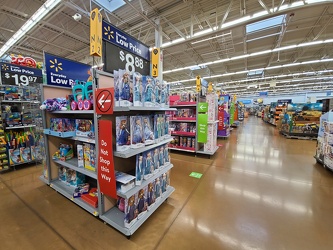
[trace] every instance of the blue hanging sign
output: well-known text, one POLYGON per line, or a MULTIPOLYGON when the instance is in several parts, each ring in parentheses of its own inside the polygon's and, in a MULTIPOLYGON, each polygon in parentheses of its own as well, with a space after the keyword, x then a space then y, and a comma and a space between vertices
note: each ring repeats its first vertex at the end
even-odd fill
POLYGON ((124 49, 138 56, 139 56, 148 61, 150 61, 150 56, 149 47, 140 42, 136 39, 128 34, 120 30, 111 24, 104 20, 103 19, 102 26, 102 39, 124 49))
POLYGON ((252 102, 252 100, 239 100, 239 102, 242 102, 244 104, 251 104, 252 102))
POLYGON ((259 96, 268 96, 268 92, 259 92, 259 96))
POLYGON ((86 81, 91 80, 91 66, 89 65, 77 62, 67 59, 50 54, 44 53, 45 66, 47 78, 47 84, 49 85, 65 87, 72 88, 76 80, 82 81, 86 81))
POLYGON ((26 67, 24 66, 7 63, 0 63, 0 70, 1 80, 2 84, 7 85, 18 85, 27 86, 32 83, 38 83, 38 84, 42 83, 42 70, 36 68, 26 67))

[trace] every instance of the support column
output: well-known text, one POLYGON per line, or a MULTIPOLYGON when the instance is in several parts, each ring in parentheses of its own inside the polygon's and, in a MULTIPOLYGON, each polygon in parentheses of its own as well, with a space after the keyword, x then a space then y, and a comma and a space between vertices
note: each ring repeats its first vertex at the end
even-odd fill
POLYGON ((155 23, 157 27, 157 29, 155 29, 155 46, 156 48, 160 48, 160 53, 159 64, 160 66, 158 70, 158 76, 157 78, 160 82, 163 81, 163 74, 162 76, 163 68, 163 52, 161 48, 162 42, 162 28, 160 24, 160 18, 157 18, 155 21, 155 23))

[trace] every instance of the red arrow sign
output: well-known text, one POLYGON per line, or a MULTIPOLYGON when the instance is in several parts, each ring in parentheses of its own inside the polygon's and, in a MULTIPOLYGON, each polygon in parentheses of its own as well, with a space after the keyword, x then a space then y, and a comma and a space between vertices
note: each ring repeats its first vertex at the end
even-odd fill
POLYGON ((114 88, 104 88, 100 89, 98 89, 96 90, 95 99, 96 114, 104 115, 109 114, 107 115, 113 114, 113 110, 114 92, 114 88))

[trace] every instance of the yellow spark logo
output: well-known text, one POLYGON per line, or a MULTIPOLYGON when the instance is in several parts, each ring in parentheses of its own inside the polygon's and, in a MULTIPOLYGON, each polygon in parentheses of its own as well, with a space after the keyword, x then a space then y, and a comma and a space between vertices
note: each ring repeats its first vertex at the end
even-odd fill
POLYGON ((54 61, 50 60, 50 63, 53 64, 49 67, 51 68, 55 68, 55 71, 58 72, 59 70, 63 70, 62 67, 62 63, 57 61, 57 59, 54 59, 54 61))
POLYGON ((4 64, 3 63, 2 68, 5 72, 6 71, 10 69, 9 68, 8 65, 4 64))
POLYGON ((104 30, 104 36, 105 34, 108 38, 108 40, 111 40, 111 38, 114 39, 114 35, 113 37, 114 31, 111 30, 110 26, 106 27, 108 28, 104 27, 105 32, 104 30))

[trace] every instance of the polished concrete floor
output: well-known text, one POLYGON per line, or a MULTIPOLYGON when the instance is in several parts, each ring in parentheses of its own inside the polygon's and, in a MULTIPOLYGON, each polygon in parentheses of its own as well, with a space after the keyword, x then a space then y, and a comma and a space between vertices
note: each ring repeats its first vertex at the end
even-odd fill
POLYGON ((39 181, 38 177, 43 169, 38 166, 0 174, 0 249, 221 249, 280 249, 333 249, 333 173, 316 164, 313 158, 315 150, 315 141, 297 140, 286 139, 278 134, 275 128, 262 122, 260 118, 250 117, 239 128, 235 129, 228 140, 219 140, 220 148, 215 156, 211 158, 182 154, 172 154, 172 161, 175 166, 172 171, 171 184, 177 189, 172 195, 143 225, 129 240, 116 230, 86 212, 39 181), (188 176, 193 171, 203 173, 202 179, 196 179, 188 176))

